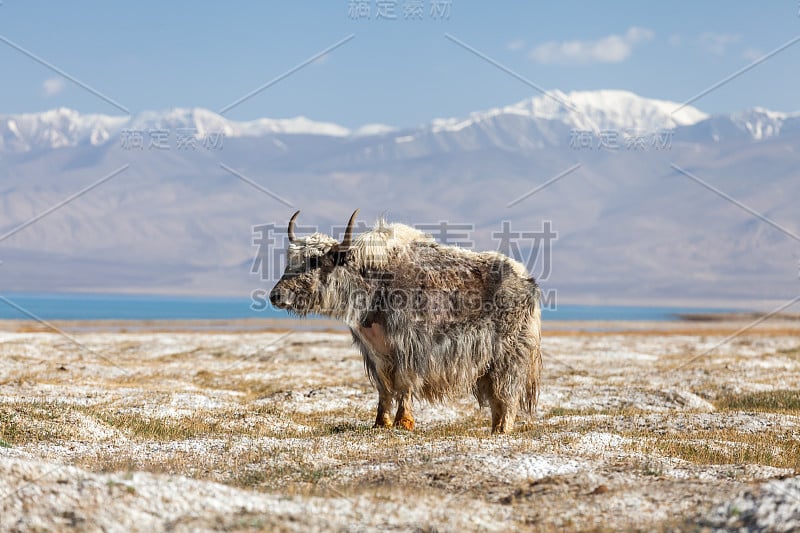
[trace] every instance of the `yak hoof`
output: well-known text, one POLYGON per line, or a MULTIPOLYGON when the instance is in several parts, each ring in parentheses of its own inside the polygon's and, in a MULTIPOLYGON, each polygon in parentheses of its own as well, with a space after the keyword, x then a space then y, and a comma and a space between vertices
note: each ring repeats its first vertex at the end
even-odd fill
POLYGON ((492 426, 491 434, 493 435, 502 434, 506 434, 510 433, 513 427, 513 424, 506 422, 498 424, 492 426))
POLYGON ((382 428, 391 428, 393 425, 391 418, 387 415, 376 418, 375 425, 374 423, 373 429, 382 428))
POLYGON ((415 422, 413 418, 408 416, 402 416, 401 418, 395 421, 395 426, 409 431, 413 431, 415 427, 415 422))

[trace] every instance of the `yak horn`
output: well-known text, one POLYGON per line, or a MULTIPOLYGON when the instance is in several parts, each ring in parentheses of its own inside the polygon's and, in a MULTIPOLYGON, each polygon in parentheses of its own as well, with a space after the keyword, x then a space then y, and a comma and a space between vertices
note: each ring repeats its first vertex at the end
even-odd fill
POLYGON ((343 239, 340 245, 340 249, 347 249, 350 247, 352 239, 352 232, 355 219, 360 209, 356 209, 351 216, 348 222, 343 239))
POLYGON ((294 243, 296 239, 295 230, 294 232, 295 226, 295 221, 300 212, 299 210, 294 213, 290 219, 288 226, 288 231, 287 229, 288 234, 289 242, 294 243))

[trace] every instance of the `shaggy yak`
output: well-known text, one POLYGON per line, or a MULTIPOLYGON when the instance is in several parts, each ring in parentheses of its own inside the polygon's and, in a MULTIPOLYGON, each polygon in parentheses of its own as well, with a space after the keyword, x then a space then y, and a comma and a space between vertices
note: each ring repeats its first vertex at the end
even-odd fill
POLYGON ((519 407, 530 413, 538 400, 541 367, 539 287, 521 264, 495 251, 479 253, 437 243, 428 235, 406 225, 378 222, 375 228, 352 239, 356 210, 349 220, 342 242, 319 232, 302 238, 295 236, 295 221, 300 211, 291 216, 288 227, 289 245, 285 272, 270 294, 271 304, 300 316, 316 313, 345 321, 362 354, 367 374, 379 393, 375 427, 398 427, 413 430, 412 397, 433 401, 442 400, 471 390, 481 405, 491 408, 493 434, 511 431, 519 407), (390 414, 395 401, 398 407, 393 420, 390 414))

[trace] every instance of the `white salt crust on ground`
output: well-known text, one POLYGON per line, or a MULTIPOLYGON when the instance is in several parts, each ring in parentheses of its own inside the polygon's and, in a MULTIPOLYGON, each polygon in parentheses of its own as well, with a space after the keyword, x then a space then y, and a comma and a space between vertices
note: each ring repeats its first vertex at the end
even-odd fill
POLYGON ((701 524, 713 529, 748 528, 787 531, 800 527, 800 489, 793 469, 765 464, 768 451, 777 459, 791 447, 784 443, 771 450, 749 450, 763 435, 800 440, 797 414, 717 409, 714 401, 722 395, 800 388, 800 339, 796 331, 743 335, 688 364, 684 363, 724 340, 726 332, 609 334, 583 333, 545 337, 545 367, 539 412, 532 420, 521 419, 513 435, 489 437, 489 413, 468 396, 442 405, 419 404, 415 410, 418 431, 371 430, 376 397, 347 334, 323 332, 182 332, 152 333, 76 332, 77 344, 55 333, 0 332, 0 521, 0 530, 37 531, 221 531, 437 530, 442 531, 577 530, 596 527, 653 529, 701 524), (656 446, 658 440, 682 443, 724 460, 706 464, 656 446))

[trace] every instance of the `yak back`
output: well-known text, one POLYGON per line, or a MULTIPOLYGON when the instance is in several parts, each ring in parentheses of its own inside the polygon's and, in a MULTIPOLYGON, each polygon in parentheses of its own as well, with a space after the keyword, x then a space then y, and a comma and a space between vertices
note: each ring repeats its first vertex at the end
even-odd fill
POLYGON ((496 321, 509 313, 532 311, 535 305, 538 288, 533 278, 529 277, 522 265, 503 255, 493 252, 475 252, 432 242, 413 242, 397 250, 384 269, 370 271, 365 269, 362 274, 375 288, 371 311, 386 314, 402 315, 403 320, 430 326, 463 325, 471 322, 496 321))

